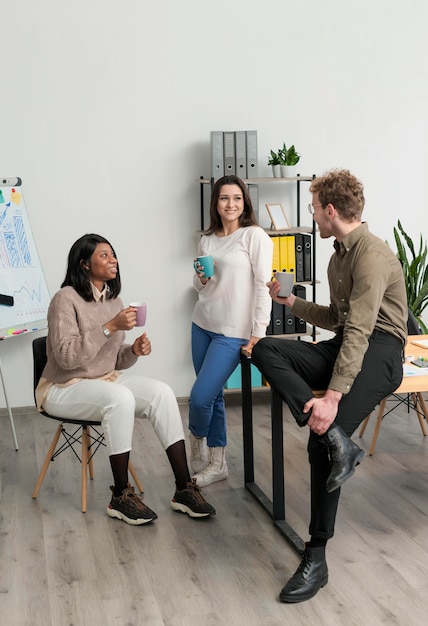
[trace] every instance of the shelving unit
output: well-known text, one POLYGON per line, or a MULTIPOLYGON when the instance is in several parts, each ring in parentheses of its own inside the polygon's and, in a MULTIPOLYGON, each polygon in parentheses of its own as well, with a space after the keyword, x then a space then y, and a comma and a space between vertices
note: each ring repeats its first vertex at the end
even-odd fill
MULTIPOLYGON (((304 285, 309 285, 312 289, 312 301, 315 302, 316 296, 316 248, 315 223, 312 219, 312 227, 305 227, 300 225, 301 219, 301 186, 302 182, 311 183, 315 176, 304 176, 298 175, 294 177, 282 178, 267 177, 257 178, 241 179, 248 185, 269 185, 273 184, 277 185, 295 183, 297 192, 296 203, 296 226, 282 231, 266 229, 267 234, 271 237, 279 237, 293 235, 303 233, 310 234, 312 238, 311 281, 303 281, 295 284, 304 285)), ((214 178, 207 179, 201 176, 197 181, 200 185, 200 216, 201 232, 205 227, 204 223, 205 209, 205 197, 204 190, 206 185, 210 185, 212 190, 215 181, 214 178)), ((275 337, 294 338, 304 336, 311 336, 315 341, 316 333, 316 328, 313 326, 311 332, 280 334, 274 335, 275 337)))

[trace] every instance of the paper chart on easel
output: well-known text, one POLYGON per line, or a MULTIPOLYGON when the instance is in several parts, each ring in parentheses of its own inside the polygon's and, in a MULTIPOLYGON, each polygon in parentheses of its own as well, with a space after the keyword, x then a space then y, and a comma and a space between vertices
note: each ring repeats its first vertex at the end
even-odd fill
POLYGON ((33 236, 26 208, 20 179, 0 179, 0 227, 0 294, 13 297, 13 306, 0 306, 0 335, 10 335, 12 330, 16 330, 27 326, 29 331, 37 327, 45 326, 50 297, 33 236))

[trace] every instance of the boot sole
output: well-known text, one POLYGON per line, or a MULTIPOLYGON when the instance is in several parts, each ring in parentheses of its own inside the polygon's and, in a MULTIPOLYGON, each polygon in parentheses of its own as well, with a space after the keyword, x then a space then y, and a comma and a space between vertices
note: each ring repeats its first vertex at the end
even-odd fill
POLYGON ((284 603, 297 603, 305 601, 310 599, 314 597, 318 592, 322 588, 327 585, 328 581, 328 573, 322 580, 320 584, 313 592, 309 593, 299 596, 282 596, 280 593, 279 597, 280 601, 284 603))
POLYGON ((350 471, 343 478, 339 483, 335 482, 333 486, 326 486, 326 492, 331 493, 343 485, 348 479, 352 477, 355 472, 356 466, 360 464, 365 455, 364 449, 360 451, 356 457, 355 457, 353 465, 350 471))

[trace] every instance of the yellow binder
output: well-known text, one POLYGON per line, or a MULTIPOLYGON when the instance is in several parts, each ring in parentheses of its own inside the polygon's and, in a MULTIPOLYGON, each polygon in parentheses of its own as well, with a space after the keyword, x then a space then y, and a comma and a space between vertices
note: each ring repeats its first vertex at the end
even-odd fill
POLYGON ((287 236, 282 236, 278 239, 280 239, 280 266, 278 269, 281 271, 288 271, 288 245, 287 241, 289 237, 287 236))
POLYGON ((290 235, 284 238, 287 240, 287 271, 296 274, 296 266, 295 243, 295 235, 290 235))
POLYGON ((279 271, 281 270, 280 253, 280 241, 281 237, 272 237, 273 245, 272 271, 279 271))

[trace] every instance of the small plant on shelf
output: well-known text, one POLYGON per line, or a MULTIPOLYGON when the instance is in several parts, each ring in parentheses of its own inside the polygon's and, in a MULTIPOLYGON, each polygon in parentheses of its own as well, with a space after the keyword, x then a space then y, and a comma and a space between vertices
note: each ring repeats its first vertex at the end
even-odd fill
POLYGON ((283 147, 279 149, 278 154, 280 160, 280 164, 284 166, 296 166, 300 159, 300 154, 296 150, 294 144, 287 148, 284 141, 283 147))
POLYGON ((270 151, 270 155, 268 158, 268 165, 272 166, 273 175, 276 179, 281 177, 281 170, 280 172, 281 165, 281 161, 279 153, 279 149, 277 153, 273 150, 270 151))
POLYGON ((268 163, 267 164, 272 166, 281 164, 281 161, 279 156, 279 152, 280 151, 276 152, 272 150, 270 151, 270 155, 268 159, 268 163))

